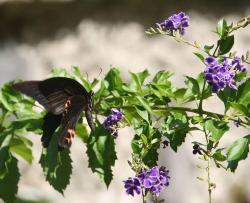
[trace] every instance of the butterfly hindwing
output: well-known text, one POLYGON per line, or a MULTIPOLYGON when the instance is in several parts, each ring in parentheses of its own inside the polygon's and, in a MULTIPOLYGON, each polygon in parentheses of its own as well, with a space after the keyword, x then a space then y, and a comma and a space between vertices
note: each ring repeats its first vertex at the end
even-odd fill
POLYGON ((55 130, 60 126, 62 118, 62 115, 56 115, 51 113, 47 113, 44 118, 44 122, 42 126, 43 134, 41 138, 42 143, 43 147, 47 148, 49 144, 53 134, 54 134, 55 130))
POLYGON ((77 122, 79 119, 81 113, 86 107, 86 99, 82 96, 78 96, 78 95, 70 98, 66 103, 65 111, 64 111, 61 124, 61 129, 59 134, 59 138, 58 142, 59 146, 63 147, 64 148, 68 148, 71 146, 73 137, 74 137, 75 133, 75 129, 77 122))

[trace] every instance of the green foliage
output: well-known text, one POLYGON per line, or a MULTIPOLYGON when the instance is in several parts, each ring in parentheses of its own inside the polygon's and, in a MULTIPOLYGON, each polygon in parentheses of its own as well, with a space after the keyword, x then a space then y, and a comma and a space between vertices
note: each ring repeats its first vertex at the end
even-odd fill
POLYGON ((17 164, 17 159, 14 157, 9 153, 8 155, 7 162, 5 162, 6 166, 6 170, 4 176, 1 176, 0 183, 0 197, 7 203, 12 203, 14 200, 18 190, 18 183, 20 176, 20 175, 17 164))
POLYGON ((164 128, 165 136, 169 139, 171 148, 176 152, 177 152, 178 147, 184 142, 187 134, 189 130, 189 126, 188 119, 185 113, 175 112, 173 112, 166 118, 164 128))
POLYGON ((113 177, 112 172, 112 168, 114 165, 116 158, 117 160, 115 149, 115 144, 114 139, 108 131, 104 129, 100 124, 95 131, 91 133, 87 142, 87 154, 89 158, 89 166, 93 172, 98 174, 102 180, 104 180, 105 183, 107 187, 108 187, 113 177))
POLYGON ((43 150, 39 163, 40 163, 47 181, 49 182, 49 183, 54 189, 63 194, 64 191, 69 183, 70 179, 70 175, 72 174, 72 164, 71 166, 72 161, 69 155, 70 154, 69 150, 64 149, 59 151, 58 147, 58 143, 57 142, 58 138, 57 134, 55 134, 52 139, 47 149, 43 149, 43 150))
POLYGON ((229 130, 229 127, 228 127, 226 122, 222 122, 218 120, 208 120, 205 125, 207 130, 211 133, 210 140, 213 140, 211 141, 215 142, 219 141, 224 134, 225 132, 229 130))
POLYGON ((235 171, 238 165, 238 162, 242 160, 246 159, 249 151, 250 137, 250 135, 248 135, 246 136, 238 139, 231 144, 228 149, 227 154, 228 168, 233 172, 235 171))

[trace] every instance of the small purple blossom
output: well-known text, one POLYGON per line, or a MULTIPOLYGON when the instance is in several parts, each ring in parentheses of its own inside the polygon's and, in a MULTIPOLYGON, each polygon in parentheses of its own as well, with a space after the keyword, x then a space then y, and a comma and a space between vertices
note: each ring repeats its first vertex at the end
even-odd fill
POLYGON ((237 71, 244 72, 246 71, 246 67, 240 63, 240 58, 236 57, 230 62, 225 58, 220 64, 214 57, 210 56, 205 59, 205 61, 206 67, 204 72, 206 81, 212 86, 212 92, 216 93, 221 90, 222 90, 227 86, 233 89, 237 90, 236 82, 235 82, 234 78, 236 75, 237 71))
POLYGON ((126 194, 134 196, 134 193, 139 194, 141 193, 141 186, 140 182, 138 178, 129 178, 126 180, 122 182, 124 182, 124 186, 126 190, 126 194))
POLYGON ((108 130, 111 134, 113 136, 116 138, 118 135, 118 122, 123 118, 123 114, 117 109, 113 108, 112 110, 111 108, 111 113, 105 120, 103 124, 104 128, 108 130))
POLYGON ((200 146, 198 144, 194 144, 193 148, 193 152, 194 156, 196 154, 202 155, 202 152, 200 146))
POLYGON ((163 22, 155 24, 160 28, 160 29, 164 31, 171 32, 179 30, 181 35, 184 35, 186 31, 186 29, 189 25, 189 17, 183 12, 179 12, 181 13, 175 14, 171 16, 163 22))
POLYGON ((242 120, 239 118, 233 121, 233 122, 236 127, 239 127, 241 124, 242 120))
POLYGON ((232 60, 232 66, 235 67, 233 68, 242 72, 246 72, 246 65, 245 67, 242 63, 241 65, 241 61, 240 57, 237 56, 233 58, 235 59, 232 60))

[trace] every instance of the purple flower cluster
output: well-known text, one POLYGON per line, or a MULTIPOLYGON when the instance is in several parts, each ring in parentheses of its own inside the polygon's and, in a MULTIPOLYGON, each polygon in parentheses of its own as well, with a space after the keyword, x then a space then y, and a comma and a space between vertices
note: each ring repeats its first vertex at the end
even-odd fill
POLYGON ((143 188, 147 191, 148 191, 157 196, 159 196, 162 191, 163 191, 164 187, 169 186, 169 181, 170 177, 169 175, 169 171, 167 170, 163 167, 160 168, 156 166, 155 166, 147 170, 142 172, 137 176, 134 178, 129 178, 125 181, 124 182, 124 186, 128 195, 130 195, 134 196, 134 193, 140 194, 143 188))
POLYGON ((116 138, 118 135, 118 122, 123 118, 123 114, 117 109, 113 108, 112 110, 111 108, 111 115, 108 116, 105 120, 103 124, 105 129, 107 129, 111 134, 113 136, 116 138))
POLYGON ((160 28, 160 29, 164 31, 171 32, 179 30, 181 35, 184 35, 186 31, 186 29, 189 25, 189 17, 184 14, 186 13, 183 12, 179 12, 181 13, 175 14, 171 16, 163 22, 155 24, 160 28))
POLYGON ((216 93, 221 90, 228 86, 233 89, 237 90, 236 82, 235 82, 234 78, 236 75, 237 71, 243 72, 247 71, 245 66, 241 64, 240 59, 239 57, 235 57, 230 63, 226 58, 220 64, 214 57, 210 56, 205 59, 205 61, 206 67, 204 72, 206 81, 211 85, 212 85, 212 92, 216 93))

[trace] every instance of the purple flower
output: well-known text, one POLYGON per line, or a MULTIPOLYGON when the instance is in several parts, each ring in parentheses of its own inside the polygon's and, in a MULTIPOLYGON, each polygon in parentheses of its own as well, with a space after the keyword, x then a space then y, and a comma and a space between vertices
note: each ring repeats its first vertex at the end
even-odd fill
POLYGON ((170 179, 169 175, 169 171, 166 171, 163 167, 159 169, 157 166, 155 166, 150 169, 139 174, 138 177, 141 183, 144 188, 157 196, 161 193, 164 188, 164 186, 169 186, 169 179, 170 179))
POLYGON ((169 171, 164 168, 166 167, 162 167, 158 168, 157 166, 155 166, 143 172, 142 172, 137 176, 134 178, 129 178, 125 181, 122 182, 124 182, 124 186, 128 195, 130 195, 134 196, 134 192, 138 194, 140 194, 142 189, 144 189, 146 193, 147 191, 157 196, 159 196, 162 191, 165 187, 169 186, 169 181, 170 177, 169 175, 169 171))
POLYGON ((212 86, 212 92, 216 93, 221 90, 222 90, 227 86, 233 89, 237 90, 236 82, 235 82, 234 78, 236 75, 237 71, 241 71, 242 72, 246 71, 246 68, 240 62, 238 57, 235 57, 230 63, 226 58, 221 62, 223 63, 219 63, 214 57, 210 56, 205 59, 205 61, 206 67, 204 72, 206 81, 212 86))
POLYGON ((141 193, 141 186, 140 182, 138 178, 129 178, 126 180, 122 182, 124 182, 124 186, 126 190, 126 194, 134 196, 134 193, 139 194, 141 193))
POLYGON ((108 116, 105 120, 103 124, 104 128, 108 130, 111 134, 113 136, 116 138, 118 135, 118 122, 123 118, 123 114, 117 109, 113 108, 112 110, 111 108, 111 115, 108 116))
POLYGON ((162 30, 165 31, 172 33, 174 31, 175 31, 179 30, 181 35, 184 35, 186 31, 186 29, 189 25, 189 17, 184 14, 186 13, 182 12, 179 12, 181 13, 175 14, 171 16, 163 22, 155 24, 162 30))
POLYGON ((235 59, 232 60, 232 66, 237 70, 241 71, 242 72, 246 72, 246 65, 245 67, 242 63, 241 65, 241 61, 240 57, 237 56, 233 58, 235 59))

